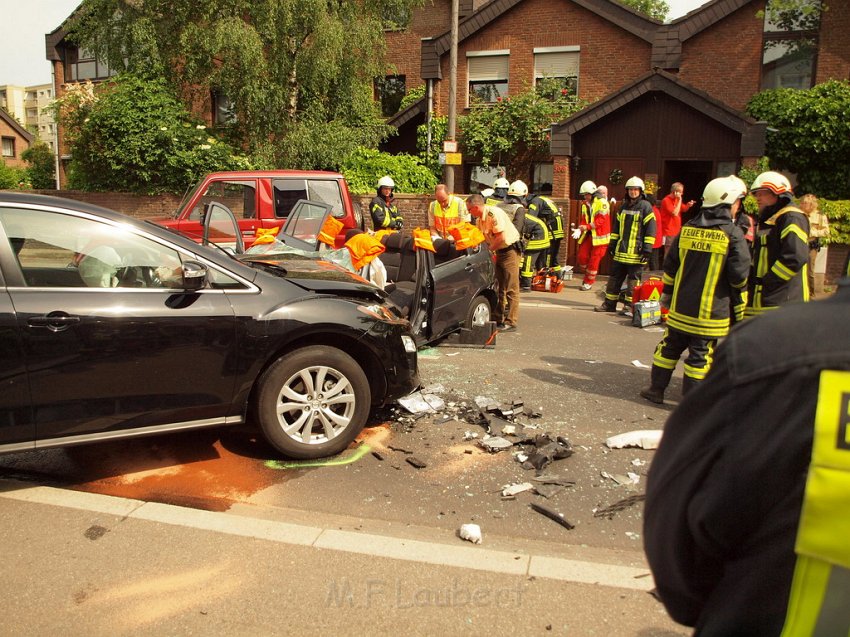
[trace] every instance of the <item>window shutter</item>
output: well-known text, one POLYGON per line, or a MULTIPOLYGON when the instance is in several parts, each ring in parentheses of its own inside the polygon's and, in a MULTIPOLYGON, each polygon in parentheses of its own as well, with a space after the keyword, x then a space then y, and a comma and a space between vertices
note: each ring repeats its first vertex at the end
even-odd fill
POLYGON ((468 57, 468 65, 469 81, 503 81, 508 79, 509 59, 508 55, 487 55, 481 56, 468 57))
POLYGON ((537 53, 534 55, 535 71, 535 78, 550 77, 577 77, 579 73, 579 52, 553 52, 551 53, 537 53))

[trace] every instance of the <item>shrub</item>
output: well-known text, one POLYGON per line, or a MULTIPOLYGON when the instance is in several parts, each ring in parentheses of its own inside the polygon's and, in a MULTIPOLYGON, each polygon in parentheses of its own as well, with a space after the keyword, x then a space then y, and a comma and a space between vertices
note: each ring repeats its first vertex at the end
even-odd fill
POLYGON ((346 178, 349 188, 355 194, 375 193, 378 179, 385 175, 389 175, 396 185, 395 192, 412 193, 421 193, 432 192, 437 182, 436 178, 420 158, 406 154, 392 155, 371 149, 361 148, 348 155, 342 163, 340 171, 346 178))

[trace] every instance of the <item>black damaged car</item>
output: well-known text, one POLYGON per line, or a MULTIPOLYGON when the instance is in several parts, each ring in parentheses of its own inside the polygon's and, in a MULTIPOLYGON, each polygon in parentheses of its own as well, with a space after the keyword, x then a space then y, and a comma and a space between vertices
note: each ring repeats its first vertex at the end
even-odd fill
MULTIPOLYGON (((73 200, 0 191, 0 374, 0 452, 14 452, 243 422, 256 422, 269 442, 282 453, 293 458, 314 458, 339 453, 359 434, 372 408, 409 393, 419 385, 416 346, 409 322, 390 310, 385 293, 344 269, 315 259, 242 260, 213 245, 203 245, 155 225, 73 200)), ((206 242, 227 238, 228 215, 213 205, 207 214, 206 242)))

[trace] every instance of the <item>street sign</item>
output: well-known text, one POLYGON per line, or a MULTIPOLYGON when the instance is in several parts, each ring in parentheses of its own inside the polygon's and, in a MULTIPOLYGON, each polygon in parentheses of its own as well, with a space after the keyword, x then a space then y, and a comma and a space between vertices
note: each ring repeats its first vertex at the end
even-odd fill
POLYGON ((455 152, 446 152, 445 155, 445 163, 448 165, 462 165, 462 154, 455 152))
POLYGON ((458 141, 443 141, 443 153, 458 153, 458 141))

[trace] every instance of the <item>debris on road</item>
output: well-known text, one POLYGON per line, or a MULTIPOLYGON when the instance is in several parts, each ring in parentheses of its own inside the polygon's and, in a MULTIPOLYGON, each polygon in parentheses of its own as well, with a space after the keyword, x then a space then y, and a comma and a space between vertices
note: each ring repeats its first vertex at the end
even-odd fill
POLYGON ((571 530, 575 528, 575 526, 565 519, 563 514, 543 505, 536 503, 531 503, 530 506, 533 510, 551 519, 567 529, 571 530))
POLYGON ((480 526, 476 524, 462 524, 458 533, 460 538, 476 544, 481 544, 483 540, 482 533, 480 526))
POLYGON ((373 451, 372 450, 371 455, 380 461, 383 461, 384 459, 383 455, 377 451, 373 451))
POLYGON ((625 485, 638 484, 640 480, 640 476, 632 472, 627 472, 627 474, 610 474, 605 471, 601 472, 601 476, 613 480, 618 485, 625 485))
POLYGON ((529 482, 522 483, 516 483, 508 485, 504 485, 501 493, 503 497, 508 497, 517 495, 517 494, 535 489, 534 485, 529 482))
POLYGON ((631 364, 636 367, 644 369, 651 369, 651 367, 647 365, 636 359, 631 361, 631 364))
POLYGON ((411 455, 405 459, 407 463, 418 469, 424 468, 428 466, 424 461, 420 460, 414 456, 411 455))
POLYGON ((559 436, 553 439, 550 435, 544 433, 527 440, 518 442, 518 444, 526 444, 530 443, 534 445, 534 449, 528 452, 526 460, 522 462, 522 466, 527 469, 535 469, 540 470, 555 460, 567 458, 573 454, 573 449, 571 444, 566 438, 559 436))
POLYGON ((645 449, 657 449, 661 439, 662 434, 662 430, 636 430, 613 436, 606 439, 605 444, 610 448, 614 448, 637 447, 645 449))
POLYGON ((434 393, 427 393, 423 390, 420 390, 398 399, 398 403, 412 414, 417 414, 436 413, 444 409, 445 404, 442 398, 434 393))
POLYGON ((479 441, 479 445, 487 451, 492 453, 496 453, 512 447, 514 443, 506 439, 499 436, 488 436, 479 441))
POLYGON ((619 501, 609 506, 602 509, 596 509, 593 513, 594 517, 600 518, 605 517, 605 518, 612 519, 616 513, 623 511, 645 500, 647 495, 643 494, 635 494, 619 501))

